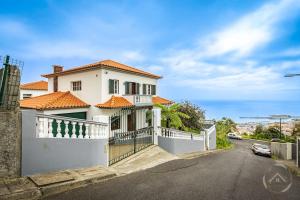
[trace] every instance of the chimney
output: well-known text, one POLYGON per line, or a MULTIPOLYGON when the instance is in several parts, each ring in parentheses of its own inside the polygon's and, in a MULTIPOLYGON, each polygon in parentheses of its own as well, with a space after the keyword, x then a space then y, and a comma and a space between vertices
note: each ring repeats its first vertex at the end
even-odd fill
MULTIPOLYGON (((63 71, 63 66, 57 65, 53 65, 53 71, 54 75, 56 73, 58 73, 63 71)), ((53 91, 56 92, 58 91, 58 76, 54 76, 53 83, 53 91)))
POLYGON ((59 65, 53 65, 53 73, 58 73, 63 71, 63 66, 59 65))

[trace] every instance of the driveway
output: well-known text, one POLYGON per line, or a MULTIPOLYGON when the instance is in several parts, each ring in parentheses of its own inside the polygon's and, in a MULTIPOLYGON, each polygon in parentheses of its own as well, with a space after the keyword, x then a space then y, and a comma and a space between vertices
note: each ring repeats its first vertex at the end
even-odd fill
POLYGON ((268 191, 264 186, 263 181, 263 176, 276 162, 269 158, 254 155, 249 149, 251 145, 252 141, 234 141, 235 145, 234 149, 224 152, 192 159, 186 159, 174 160, 146 170, 119 177, 114 179, 87 187, 74 190, 59 195, 45 198, 49 200, 56 199, 67 200, 82 199, 86 200, 93 199, 141 199, 145 200, 152 199, 174 199, 179 200, 186 199, 190 200, 209 199, 235 199, 237 200, 250 199, 264 200, 269 199, 300 199, 300 177, 293 177, 292 185, 289 190, 283 193, 277 193, 268 191))

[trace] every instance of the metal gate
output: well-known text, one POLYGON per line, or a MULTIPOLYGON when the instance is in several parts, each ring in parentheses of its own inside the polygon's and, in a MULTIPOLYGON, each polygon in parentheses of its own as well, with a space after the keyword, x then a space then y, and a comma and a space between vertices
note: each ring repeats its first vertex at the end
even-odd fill
POLYGON ((118 112, 114 114, 110 117, 110 127, 109 150, 109 166, 129 156, 134 154, 139 151, 148 147, 153 144, 154 138, 154 133, 152 125, 152 121, 153 115, 149 115, 149 111, 152 113, 151 109, 146 109, 126 108, 128 109, 123 109, 118 112), (136 113, 141 113, 145 115, 143 115, 136 113), (143 125, 145 127, 140 127, 143 125), (139 129, 136 128, 139 127, 139 129))

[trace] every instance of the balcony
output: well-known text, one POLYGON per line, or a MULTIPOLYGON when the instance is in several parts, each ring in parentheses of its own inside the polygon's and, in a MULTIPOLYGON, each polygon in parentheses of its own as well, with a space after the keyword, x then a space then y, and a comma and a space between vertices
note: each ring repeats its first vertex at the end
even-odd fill
POLYGON ((150 95, 124 95, 123 97, 127 99, 130 102, 136 106, 149 106, 153 105, 152 100, 152 96, 150 95))

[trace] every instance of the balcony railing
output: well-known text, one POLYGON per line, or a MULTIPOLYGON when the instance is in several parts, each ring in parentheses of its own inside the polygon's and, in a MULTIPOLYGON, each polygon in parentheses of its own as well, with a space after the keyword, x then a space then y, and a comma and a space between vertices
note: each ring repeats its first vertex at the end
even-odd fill
POLYGON ((152 102, 152 96, 150 95, 124 95, 124 99, 125 98, 130 102, 135 105, 139 106, 140 105, 150 105, 154 104, 152 102))

